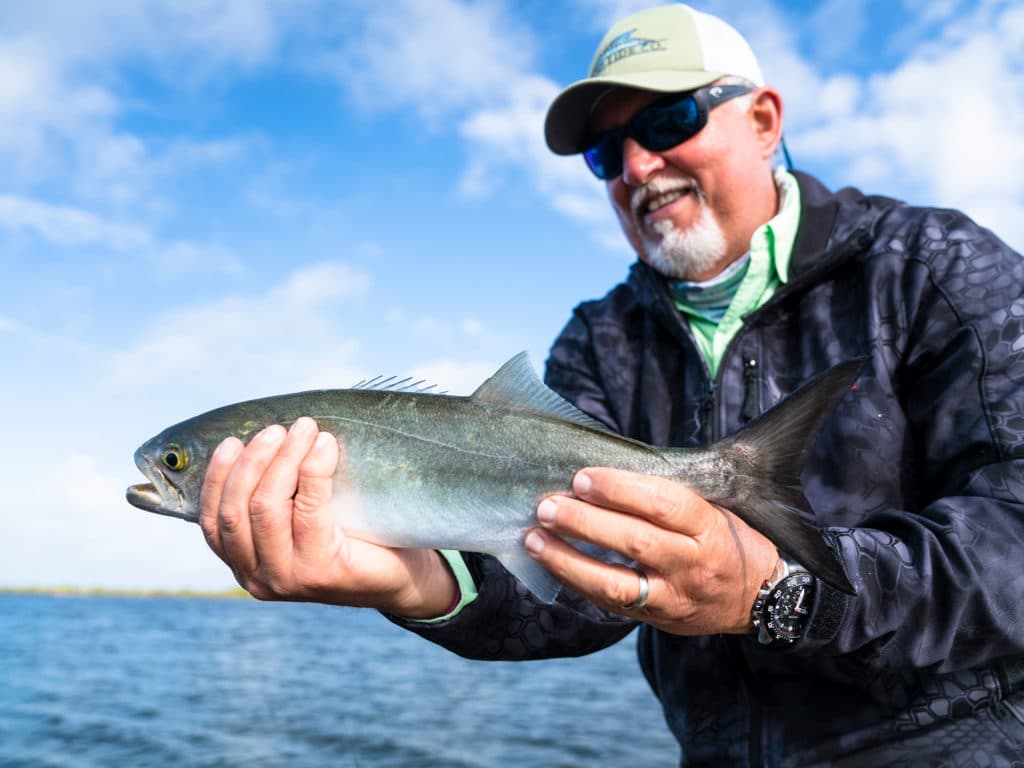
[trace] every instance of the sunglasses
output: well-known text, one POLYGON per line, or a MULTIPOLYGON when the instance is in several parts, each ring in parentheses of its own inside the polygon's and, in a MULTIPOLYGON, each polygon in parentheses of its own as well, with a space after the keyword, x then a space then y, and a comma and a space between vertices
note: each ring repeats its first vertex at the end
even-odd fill
POLYGON ((623 169, 623 142, 626 137, 632 138, 648 150, 658 152, 670 149, 688 140, 701 131, 706 124, 710 110, 728 100, 751 92, 753 87, 745 85, 711 85, 688 92, 671 94, 652 103, 640 111, 625 125, 605 132, 592 138, 588 148, 582 152, 589 169, 600 179, 607 181, 619 176, 623 169))

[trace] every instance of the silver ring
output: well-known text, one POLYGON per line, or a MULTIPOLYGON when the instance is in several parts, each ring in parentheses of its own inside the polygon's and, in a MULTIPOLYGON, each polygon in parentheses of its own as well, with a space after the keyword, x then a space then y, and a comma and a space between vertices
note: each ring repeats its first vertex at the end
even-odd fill
POLYGON ((643 609, 647 602, 649 595, 649 582, 645 573, 641 570, 637 568, 631 568, 639 576, 639 590, 637 598, 631 603, 623 606, 624 610, 633 611, 643 609))

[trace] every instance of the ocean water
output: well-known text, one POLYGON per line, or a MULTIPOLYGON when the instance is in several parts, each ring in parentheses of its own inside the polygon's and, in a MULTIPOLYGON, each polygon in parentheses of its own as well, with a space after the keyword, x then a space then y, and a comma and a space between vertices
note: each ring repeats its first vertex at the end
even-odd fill
POLYGON ((0 766, 293 766, 487 768, 494 766, 674 766, 679 751, 636 664, 633 636, 592 657, 521 663, 476 662, 462 659, 398 629, 373 612, 302 604, 271 604, 245 600, 0 595, 0 766))

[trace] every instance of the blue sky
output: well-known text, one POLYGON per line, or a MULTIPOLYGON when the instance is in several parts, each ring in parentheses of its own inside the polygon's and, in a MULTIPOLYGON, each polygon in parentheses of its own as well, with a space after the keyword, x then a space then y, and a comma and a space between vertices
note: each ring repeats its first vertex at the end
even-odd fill
MULTIPOLYGON (((612 20, 647 3, 601 0, 499 2, 315 0, 96 0, 86 3, 0 1, 0 351, 6 439, 0 443, 0 478, 7 493, 0 510, 0 584, 219 588, 234 583, 192 525, 135 511, 122 499, 125 486, 141 480, 131 460, 136 445, 169 424, 228 401, 313 387, 342 387, 381 372, 422 375, 453 392, 468 392, 508 357, 526 348, 537 367, 577 301, 601 295, 624 275, 632 258, 603 196, 579 159, 550 156, 541 139, 542 114, 558 87, 583 76, 596 43, 612 20)), ((792 3, 725 0, 696 6, 727 18, 751 40, 767 78, 784 93, 788 143, 796 165, 835 187, 849 184, 919 203, 962 208, 1018 249, 1024 249, 1024 7, 1011 2, 836 0, 792 3)))

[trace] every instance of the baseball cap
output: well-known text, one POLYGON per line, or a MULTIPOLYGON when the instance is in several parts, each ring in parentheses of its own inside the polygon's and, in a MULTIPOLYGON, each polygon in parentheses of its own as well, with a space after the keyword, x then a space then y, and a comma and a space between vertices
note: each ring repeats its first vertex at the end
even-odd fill
POLYGON ((746 40, 731 26, 717 17, 696 10, 685 4, 678 3, 648 9, 629 16, 615 24, 602 39, 593 58, 588 77, 565 88, 554 100, 548 110, 545 122, 545 137, 550 150, 564 156, 586 150, 587 122, 595 103, 612 87, 620 86, 665 93, 690 90, 709 84, 726 75, 739 76, 761 87, 764 83, 762 73, 752 50, 746 40))

